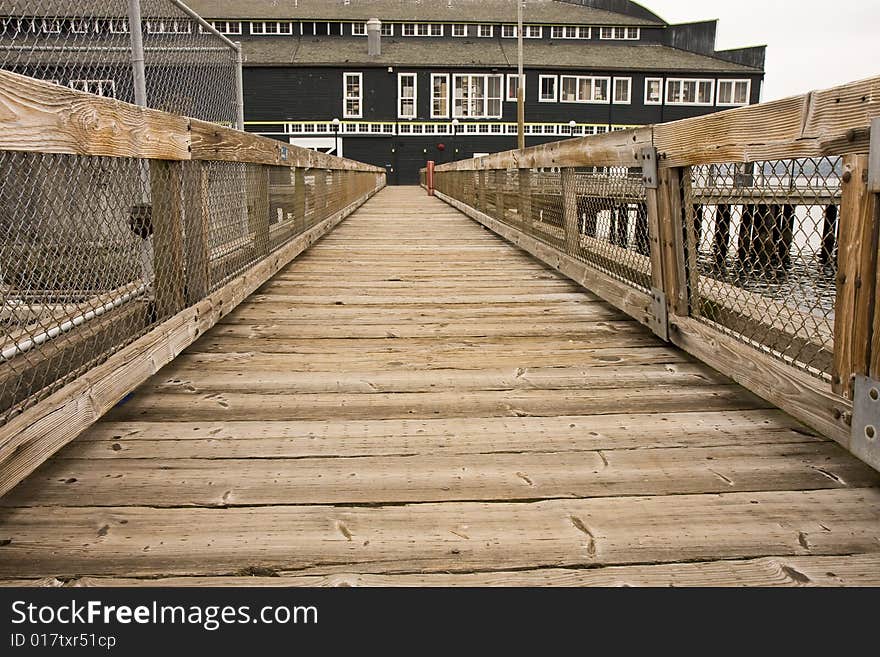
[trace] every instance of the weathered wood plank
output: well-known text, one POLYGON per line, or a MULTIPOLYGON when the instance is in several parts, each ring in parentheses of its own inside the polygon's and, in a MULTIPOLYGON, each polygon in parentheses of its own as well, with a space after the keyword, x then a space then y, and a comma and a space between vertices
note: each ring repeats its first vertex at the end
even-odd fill
POLYGON ((530 568, 636 564, 754 558, 772 555, 804 557, 878 552, 877 529, 880 518, 880 490, 873 488, 794 492, 766 492, 561 500, 532 503, 458 503, 410 505, 372 508, 315 506, 214 509, 158 509, 134 507, 84 508, 9 508, 0 510, 0 526, 3 540, 0 578, 45 577, 49 575, 228 575, 248 569, 303 570, 302 574, 329 574, 335 572, 462 572, 530 568))

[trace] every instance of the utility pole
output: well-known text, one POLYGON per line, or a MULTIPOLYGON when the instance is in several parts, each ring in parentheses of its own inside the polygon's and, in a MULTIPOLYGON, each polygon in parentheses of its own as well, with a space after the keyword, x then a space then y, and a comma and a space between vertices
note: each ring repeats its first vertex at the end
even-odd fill
POLYGON ((517 96, 518 118, 518 149, 522 151, 525 147, 525 87, 524 64, 524 56, 523 49, 524 45, 523 24, 523 8, 524 0, 516 0, 518 9, 518 25, 517 29, 518 45, 518 89, 517 96))

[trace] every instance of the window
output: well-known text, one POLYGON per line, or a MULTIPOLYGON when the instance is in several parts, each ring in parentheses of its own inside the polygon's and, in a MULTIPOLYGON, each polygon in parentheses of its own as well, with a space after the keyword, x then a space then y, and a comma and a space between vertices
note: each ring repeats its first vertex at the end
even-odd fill
POLYGON ((645 105, 655 105, 663 103, 663 94, 662 92, 663 80, 659 78, 646 78, 645 95, 645 105))
POLYGON ((72 19, 70 23, 70 29, 71 33, 78 34, 86 34, 92 31, 92 24, 90 19, 72 19))
POLYGON ((394 24, 389 22, 390 23, 382 23, 380 30, 381 36, 394 36, 394 24))
POLYGON ((362 73, 344 73, 344 118, 362 118, 362 73))
POLYGON ((432 74, 431 78, 432 88, 432 101, 431 118, 435 119, 442 118, 449 118, 449 74, 432 74))
POLYGON ((129 32, 128 25, 128 21, 125 19, 112 19, 109 23, 109 31, 112 33, 125 34, 129 32))
POLYGON ((587 26, 553 26, 551 29, 551 36, 555 39, 591 39, 591 28, 587 26))
POLYGON ((220 33, 226 35, 242 35, 242 23, 239 21, 211 21, 211 25, 220 33))
POLYGON ((43 19, 41 22, 41 29, 44 34, 61 34, 61 21, 56 19, 43 19))
POLYGON ((539 102, 557 102, 558 98, 557 89, 557 85, 558 81, 556 76, 541 75, 539 81, 539 102))
POLYGON ((417 115, 417 81, 416 74, 412 73, 402 73, 398 75, 398 117, 404 119, 414 119, 417 115))
POLYGON ((537 39, 543 38, 543 26, 533 26, 524 26, 524 38, 537 39))
POLYGON ((444 36, 444 26, 441 24, 430 24, 430 36, 436 37, 440 37, 444 36))
POLYGON ((251 22, 251 34, 258 35, 289 35, 293 34, 293 24, 289 22, 265 21, 251 22))
POLYGON ((748 105, 750 101, 751 91, 751 80, 719 80, 718 85, 718 95, 717 104, 720 106, 737 106, 748 105))
POLYGON ((366 24, 364 23, 352 23, 352 36, 367 36, 366 24))
POLYGON ((454 100, 453 113, 455 118, 501 118, 502 112, 502 98, 503 76, 499 75, 454 75, 454 100))
POLYGON ((640 28, 610 27, 602 27, 600 31, 600 38, 604 40, 640 40, 640 28))
POLYGON ((100 80, 93 80, 80 79, 69 81, 69 87, 76 90, 107 97, 115 98, 116 94, 115 85, 115 81, 106 79, 100 80))
POLYGON ((502 38, 517 38, 517 25, 508 25, 506 24, 502 26, 502 38))
POLYGON ((478 37, 486 38, 490 38, 494 36, 494 26, 490 25, 478 25, 478 37))
POLYGON ((468 26, 465 24, 452 24, 452 37, 468 37, 468 26))
POLYGON ((713 96, 714 92, 714 80, 686 79, 671 79, 667 80, 666 97, 666 103, 670 105, 712 105, 714 100, 713 96))
POLYGON ((582 76, 561 76, 561 87, 560 102, 581 103, 610 103, 609 91, 610 85, 610 78, 605 78, 582 76))
POLYGON ((192 25, 190 21, 186 20, 178 20, 169 19, 157 21, 147 21, 147 32, 153 34, 185 34, 192 32, 192 25))
POLYGON ((631 78, 614 78, 614 92, 613 103, 618 104, 631 104, 631 90, 632 82, 631 78))
POLYGON ((518 102, 519 74, 507 74, 506 99, 509 102, 518 102))
POLYGON ((403 36, 416 36, 416 25, 412 23, 405 23, 402 27, 402 32, 403 36))

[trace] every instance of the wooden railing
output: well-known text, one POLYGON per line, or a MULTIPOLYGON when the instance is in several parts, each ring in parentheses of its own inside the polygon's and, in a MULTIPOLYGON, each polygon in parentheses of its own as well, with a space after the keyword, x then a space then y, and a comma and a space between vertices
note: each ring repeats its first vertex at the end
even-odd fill
MULTIPOLYGON (((880 115, 880 77, 798 97, 677 122, 554 143, 438 166, 434 176, 438 196, 607 300, 670 341, 847 448, 880 470, 876 421, 880 415, 864 402, 880 393, 880 277, 877 272, 878 232, 877 185, 868 181, 872 121, 880 115)), ((873 180, 880 174, 880 147, 875 146, 873 180)), ((880 142, 876 120, 873 140, 880 142)))
POLYGON ((45 459, 84 430, 180 352, 305 249, 314 243, 385 185, 385 170, 184 117, 151 110, 0 71, 0 159, 5 179, 0 195, 0 322, 0 496, 7 491, 45 459))

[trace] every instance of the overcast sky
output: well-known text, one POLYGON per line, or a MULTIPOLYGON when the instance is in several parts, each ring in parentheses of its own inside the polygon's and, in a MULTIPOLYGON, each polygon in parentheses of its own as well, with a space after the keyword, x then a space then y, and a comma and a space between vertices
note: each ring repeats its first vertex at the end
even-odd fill
POLYGON ((880 0, 640 0, 643 5, 670 22, 690 22, 706 19, 719 19, 717 48, 722 49, 766 44, 768 48, 763 100, 772 100, 832 86, 880 74, 880 0))

